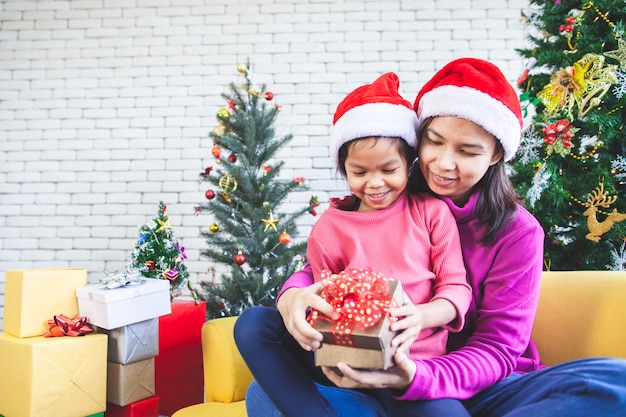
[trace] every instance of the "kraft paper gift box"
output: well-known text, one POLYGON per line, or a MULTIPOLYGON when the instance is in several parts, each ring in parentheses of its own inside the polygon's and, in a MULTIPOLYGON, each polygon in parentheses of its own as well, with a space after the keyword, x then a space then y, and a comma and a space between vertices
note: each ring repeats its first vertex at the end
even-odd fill
MULTIPOLYGON (((394 365, 393 356, 396 350, 390 346, 390 341, 397 333, 390 330, 391 318, 385 308, 382 318, 370 327, 363 329, 357 325, 349 326, 351 333, 345 333, 336 329, 335 322, 318 317, 314 324, 317 330, 321 332, 323 336, 322 345, 315 352, 315 362, 317 366, 324 366, 335 367, 338 362, 344 362, 354 368, 381 369, 387 369, 394 365)), ((403 295, 402 286, 398 281, 388 280, 388 289, 392 304, 402 305, 403 295)))
POLYGON ((90 334, 80 337, 63 336, 46 338, 42 337, 18 338, 6 333, 0 333, 0 414, 12 417, 82 417, 102 412, 106 409, 107 336, 102 334, 90 334))
POLYGON ((148 398, 131 403, 125 406, 119 406, 111 403, 107 404, 107 409, 104 415, 106 417, 159 417, 159 396, 153 396, 148 398))
POLYGON ((46 269, 9 270, 6 273, 4 319, 4 331, 16 337, 31 337, 43 335, 48 329, 47 320, 61 314, 72 317, 79 313, 75 290, 79 287, 84 287, 87 282, 86 270, 77 268, 51 268, 46 269))
POLYGON ((125 406, 136 401, 144 399, 155 395, 155 378, 154 357, 137 362, 126 364, 121 364, 110 362, 107 365, 107 402, 117 405, 125 406))
POLYGON ((126 364, 154 357, 159 354, 159 349, 158 330, 159 326, 158 317, 109 330, 95 326, 95 332, 102 333, 109 335, 108 350, 108 361, 122 364, 126 364))
POLYGON ((112 289, 102 288, 98 285, 90 285, 76 289, 76 295, 78 299, 78 308, 80 315, 88 318, 90 324, 109 330, 171 313, 170 290, 170 281, 161 279, 146 279, 141 285, 130 285, 112 289))
POLYGON ((159 318, 159 355, 155 357, 156 394, 159 398, 160 415, 170 416, 176 411, 187 406, 204 402, 204 381, 202 357, 202 348, 201 329, 206 320, 206 303, 175 299, 172 303, 172 313, 159 318))

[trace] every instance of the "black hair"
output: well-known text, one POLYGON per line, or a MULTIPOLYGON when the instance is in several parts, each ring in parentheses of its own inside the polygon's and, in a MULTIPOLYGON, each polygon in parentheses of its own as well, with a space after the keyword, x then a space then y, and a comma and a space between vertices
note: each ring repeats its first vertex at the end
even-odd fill
POLYGON ((366 139, 374 139, 376 142, 381 139, 386 139, 393 142, 402 158, 403 158, 409 168, 415 157, 416 153, 415 149, 406 142, 403 138, 397 137, 375 136, 368 137, 357 138, 344 143, 340 148, 338 152, 338 164, 337 169, 345 179, 347 175, 345 167, 345 162, 348 156, 349 147, 358 141, 366 139))

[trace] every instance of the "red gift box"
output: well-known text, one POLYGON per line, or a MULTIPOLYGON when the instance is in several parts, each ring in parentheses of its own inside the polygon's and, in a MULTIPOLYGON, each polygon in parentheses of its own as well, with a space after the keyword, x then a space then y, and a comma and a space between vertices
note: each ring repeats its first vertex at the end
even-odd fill
POLYGON ((153 396, 148 398, 131 403, 125 406, 121 406, 109 403, 107 403, 106 411, 104 414, 105 417, 159 417, 159 397, 153 396))
POLYGON ((159 413, 168 416, 187 406, 204 402, 204 387, 201 336, 201 329, 206 320, 206 306, 204 302, 173 300, 171 314, 159 317, 159 355, 155 357, 155 395, 160 398, 159 413))

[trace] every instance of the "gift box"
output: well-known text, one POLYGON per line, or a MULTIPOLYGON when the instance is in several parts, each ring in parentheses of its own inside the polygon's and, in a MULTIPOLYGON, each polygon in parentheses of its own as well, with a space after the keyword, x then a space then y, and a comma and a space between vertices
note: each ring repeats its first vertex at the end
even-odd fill
POLYGON ((121 364, 126 364, 139 361, 157 356, 159 352, 158 327, 158 317, 109 330, 95 326, 96 333, 103 333, 109 335, 108 350, 108 361, 121 364))
POLYGON ((201 337, 201 329, 206 320, 206 303, 200 301, 197 305, 194 301, 174 300, 171 305, 172 313, 159 318, 159 354, 155 359, 156 394, 159 398, 160 415, 170 416, 176 411, 187 406, 204 402, 204 386, 201 337))
POLYGON ((354 368, 386 369, 392 366, 395 349, 390 346, 390 341, 397 333, 390 330, 390 325, 393 319, 388 313, 389 306, 401 305, 403 300, 403 291, 400 282, 386 279, 380 274, 366 270, 352 270, 347 273, 339 274, 332 285, 326 287, 321 295, 342 315, 339 320, 333 321, 314 311, 308 319, 323 336, 322 344, 315 352, 315 362, 317 366, 335 367, 338 362, 343 362, 354 368))
POLYGON ((20 338, 40 336, 48 330, 47 320, 55 315, 62 314, 72 317, 78 313, 78 306, 75 292, 77 287, 85 287, 87 280, 86 269, 71 268, 69 269, 57 268, 45 269, 11 270, 6 271, 4 318, 4 331, 9 334, 20 338))
POLYGON ((108 362, 107 367, 107 402, 117 405, 125 406, 133 402, 154 396, 155 392, 155 384, 154 357, 137 362, 126 364, 121 364, 112 362, 108 362))
POLYGON ((91 324, 109 330, 168 314, 171 312, 170 299, 170 284, 168 280, 154 279, 146 279, 142 284, 125 286, 113 289, 102 288, 98 285, 90 285, 76 289, 76 296, 78 300, 78 308, 80 315, 88 317, 91 324))
POLYGON ((125 406, 121 406, 113 404, 107 404, 107 409, 103 416, 108 417, 159 417, 159 396, 153 396, 148 398, 131 403, 125 406))
POLYGON ((80 337, 71 337, 67 336, 46 338, 42 337, 19 338, 5 333, 0 333, 0 413, 12 417, 82 417, 106 411, 107 336, 102 334, 90 334, 80 337))

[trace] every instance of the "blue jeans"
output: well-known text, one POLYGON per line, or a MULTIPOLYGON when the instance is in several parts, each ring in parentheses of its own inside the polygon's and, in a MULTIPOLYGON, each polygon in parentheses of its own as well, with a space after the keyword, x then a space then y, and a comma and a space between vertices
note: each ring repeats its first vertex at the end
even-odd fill
MULTIPOLYGON (((464 417, 586 417, 590 416, 617 417, 626 417, 626 359, 596 358, 573 361, 523 375, 515 374, 485 390, 468 400, 462 401, 447 399, 428 401, 395 402, 405 404, 404 410, 394 409, 387 390, 354 391, 335 387, 327 381, 321 382, 311 379, 303 398, 292 395, 293 381, 283 369, 278 372, 272 371, 276 358, 265 356, 267 368, 258 365, 264 354, 258 347, 250 347, 243 356, 250 356, 250 351, 256 351, 251 360, 259 373, 251 368, 256 380, 249 388, 246 403, 249 417, 333 416, 350 417, 390 417, 394 415, 464 417)), ((256 340, 258 335, 247 337, 243 331, 254 331, 249 325, 258 321, 251 318, 254 316, 266 325, 276 319, 272 313, 257 312, 249 314, 250 319, 244 319, 240 328, 239 322, 249 309, 239 318, 235 327, 235 341, 256 340)), ((283 326, 279 314, 275 312, 281 323, 274 323, 275 331, 283 326)), ((287 357, 279 355, 279 362, 292 363, 287 357)), ((281 344, 278 331, 274 343, 281 344)), ((307 354, 314 369, 312 354, 307 354)), ((300 372, 302 368, 298 366, 296 372, 300 372)))
POLYGON ((268 417, 272 416, 293 417, 328 417, 357 415, 361 417, 425 417, 431 415, 442 415, 434 410, 450 402, 458 403, 452 400, 420 401, 400 401, 392 398, 388 390, 346 390, 337 388, 323 373, 320 368, 315 366, 313 353, 303 350, 285 328, 282 318, 275 309, 264 307, 252 307, 244 311, 236 321, 234 331, 235 341, 239 350, 255 379, 248 391, 246 403, 249 417, 268 417))

